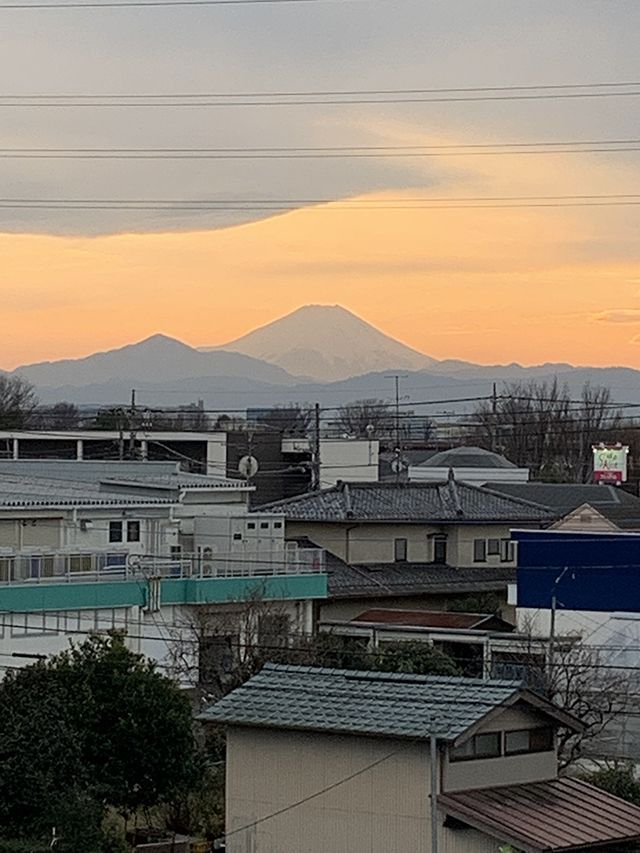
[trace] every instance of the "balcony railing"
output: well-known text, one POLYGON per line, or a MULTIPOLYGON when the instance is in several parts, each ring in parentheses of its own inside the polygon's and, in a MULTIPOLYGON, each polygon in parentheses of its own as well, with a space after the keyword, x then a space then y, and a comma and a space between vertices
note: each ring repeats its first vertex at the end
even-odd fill
POLYGON ((114 581, 155 577, 172 578, 214 578, 314 574, 323 573, 325 569, 324 550, 317 548, 296 548, 270 552, 266 555, 234 553, 196 554, 183 554, 178 557, 138 556, 120 552, 96 552, 86 553, 54 552, 22 554, 0 554, 0 585, 41 583, 114 581))

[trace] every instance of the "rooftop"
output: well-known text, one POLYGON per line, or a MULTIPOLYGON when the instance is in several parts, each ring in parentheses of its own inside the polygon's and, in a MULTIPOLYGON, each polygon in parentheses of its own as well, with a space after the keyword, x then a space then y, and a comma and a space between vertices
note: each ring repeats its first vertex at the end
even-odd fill
POLYGON ((586 484, 561 484, 534 482, 525 483, 492 483, 492 490, 508 497, 529 501, 545 507, 556 515, 561 517, 583 505, 588 504, 622 529, 640 529, 640 499, 619 487, 608 485, 586 484))
POLYGON ((438 798, 439 808, 447 814, 496 838, 532 853, 558 853, 604 847, 611 850, 621 850, 618 845, 640 838, 640 808, 577 779, 560 778, 542 782, 441 794, 438 798))
POLYGON ((204 711, 200 720, 243 726, 303 730, 321 732, 422 739, 435 735, 441 740, 454 741, 493 710, 527 698, 554 714, 562 714, 545 701, 534 697, 514 682, 438 676, 416 675, 267 664, 260 673, 204 711))
POLYGON ((169 497, 149 497, 138 494, 130 495, 125 493, 101 489, 99 484, 66 480, 0 474, 0 507, 15 509, 25 507, 31 508, 130 505, 156 505, 161 506, 173 504, 175 500, 169 497))
POLYGON ((16 477, 39 478, 99 484, 132 484, 157 488, 174 489, 213 489, 228 488, 252 489, 244 480, 235 480, 226 477, 191 473, 181 470, 179 462, 148 461, 136 460, 60 460, 30 459, 10 460, 2 459, 0 463, 0 476, 8 475, 16 477))
POLYGON ((339 483, 335 486, 321 491, 308 493, 261 507, 262 511, 272 509, 284 513, 287 519, 330 522, 362 521, 431 523, 470 522, 552 522, 558 515, 546 507, 519 497, 507 495, 492 489, 460 482, 450 477, 446 482, 393 483, 389 482, 363 483, 339 483))
POLYGON ((501 455, 476 446, 463 446, 442 451, 431 456, 417 465, 417 467, 456 468, 492 468, 515 469, 517 466, 501 455))
POLYGON ((487 614, 447 611, 438 611, 387 609, 381 608, 367 610, 350 621, 354 623, 363 623, 399 627, 422 627, 426 628, 498 630, 513 631, 514 627, 494 614, 487 614))

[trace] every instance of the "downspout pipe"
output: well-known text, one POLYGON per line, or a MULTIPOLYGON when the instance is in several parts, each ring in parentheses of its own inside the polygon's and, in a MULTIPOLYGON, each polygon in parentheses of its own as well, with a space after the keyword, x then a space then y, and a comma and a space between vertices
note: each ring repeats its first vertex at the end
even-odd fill
POLYGON ((430 734, 430 764, 431 786, 431 853, 438 853, 438 813, 437 804, 438 782, 438 760, 437 737, 435 734, 430 734))

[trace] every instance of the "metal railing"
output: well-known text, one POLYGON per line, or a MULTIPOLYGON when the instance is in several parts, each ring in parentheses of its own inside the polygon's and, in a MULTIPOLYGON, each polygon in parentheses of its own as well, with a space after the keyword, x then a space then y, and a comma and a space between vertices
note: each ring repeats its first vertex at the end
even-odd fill
POLYGON ((148 577, 187 578, 215 578, 315 574, 325 572, 324 550, 316 548, 287 548, 266 554, 218 553, 182 554, 178 556, 142 556, 119 552, 55 552, 0 554, 0 585, 64 582, 93 582, 138 579, 148 577))

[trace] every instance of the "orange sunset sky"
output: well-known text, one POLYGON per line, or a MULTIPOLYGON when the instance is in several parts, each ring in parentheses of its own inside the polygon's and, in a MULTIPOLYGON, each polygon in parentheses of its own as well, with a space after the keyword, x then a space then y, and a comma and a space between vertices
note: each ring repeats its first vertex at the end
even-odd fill
MULTIPOLYGON (((457 358, 487 363, 518 361, 527 364, 549 361, 640 366, 640 248, 636 239, 640 218, 638 207, 589 207, 465 210, 346 210, 340 203, 307 208, 242 225, 216 230, 82 237, 0 234, 4 331, 0 345, 0 363, 5 369, 31 361, 77 356, 127 343, 160 331, 195 345, 221 344, 308 302, 342 304, 393 336, 437 358, 457 358)), ((590 193, 622 192, 639 177, 634 165, 609 163, 602 154, 577 159, 555 156, 448 159, 438 165, 444 181, 434 191, 418 185, 363 197, 399 201, 403 198, 488 195, 536 195, 573 193, 588 180, 590 193)), ((407 128, 394 128, 395 139, 425 139, 407 128)))
POLYGON ((340 304, 400 340, 432 356, 488 363, 568 361, 575 364, 640 366, 640 141, 638 137, 640 3, 636 0, 393 0, 316 1, 191 7, 14 10, 0 30, 0 71, 7 94, 0 98, 0 370, 35 361, 82 356, 162 332, 197 346, 222 344, 307 303, 340 304), (350 157, 209 159, 46 158, 31 150, 115 151, 145 149, 270 150, 374 146, 507 145, 558 145, 533 154, 350 157), (37 209, 38 202, 91 200, 332 199, 332 203, 300 207, 284 214, 256 213, 252 222, 217 213, 37 209), (408 199, 635 194, 625 205, 454 210, 412 209, 408 199), (386 101, 298 101, 280 105, 179 103, 200 93, 235 99, 254 93, 391 91, 386 101), (177 99, 176 105, 91 104, 91 99, 131 97, 177 99), (454 93, 452 98, 393 100, 398 91, 454 93), (489 97, 470 103, 464 87, 494 87, 489 97), (75 92, 84 104, 56 104, 42 99, 68 97, 75 92), (570 152, 578 141, 583 149, 595 140, 604 150, 570 152), (12 205, 21 198, 37 208, 12 205), (548 94, 530 96, 531 86, 548 94))

